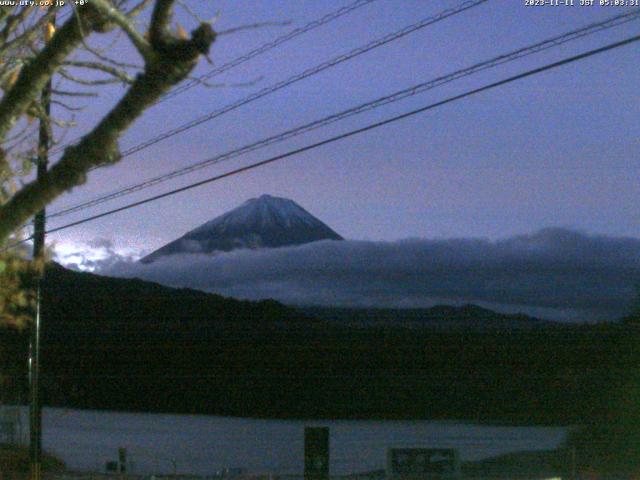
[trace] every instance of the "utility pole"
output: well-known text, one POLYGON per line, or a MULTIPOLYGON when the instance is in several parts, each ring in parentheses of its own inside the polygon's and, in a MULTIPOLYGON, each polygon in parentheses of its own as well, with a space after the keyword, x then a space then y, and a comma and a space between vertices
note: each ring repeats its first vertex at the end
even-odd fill
MULTIPOLYGON (((29 418, 30 446, 30 464, 31 480, 41 480, 42 421, 42 411, 39 390, 40 362, 40 344, 42 313, 42 290, 45 272, 43 263, 43 269, 36 281, 36 305, 35 318, 31 330, 29 349, 29 380, 30 402, 29 418)), ((52 83, 51 78, 41 92, 41 105, 44 118, 39 119, 39 133, 37 163, 37 180, 42 180, 46 176, 48 163, 48 153, 50 145, 50 124, 49 120, 51 103, 52 83)), ((34 221, 34 230, 33 257, 34 261, 42 260, 44 255, 45 239, 45 223, 46 213, 44 208, 36 214, 34 221)), ((48 43, 55 30, 55 14, 45 26, 44 39, 48 43)))

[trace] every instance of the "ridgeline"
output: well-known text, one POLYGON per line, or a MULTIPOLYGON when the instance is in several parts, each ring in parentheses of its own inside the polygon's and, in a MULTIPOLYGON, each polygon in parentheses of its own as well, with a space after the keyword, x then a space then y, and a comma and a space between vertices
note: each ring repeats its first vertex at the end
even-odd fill
MULTIPOLYGON (((188 289, 174 289, 139 280, 109 278, 66 270, 54 264, 47 272, 42 341, 42 372, 44 404, 52 406, 133 411, 187 413, 284 418, 379 418, 444 419, 526 424, 582 424, 608 409, 613 393, 636 374, 640 355, 637 350, 638 330, 623 322, 593 325, 565 325, 539 321, 520 315, 508 316, 475 307, 436 307, 421 325, 419 311, 410 311, 410 321, 393 322, 393 310, 384 310, 384 321, 367 324, 362 318, 375 318, 375 313, 325 309, 296 310, 273 301, 254 302, 240 301, 188 289), (356 322, 335 321, 349 313, 356 322), (446 317, 449 327, 435 328, 446 317), (452 328, 458 320, 465 328, 452 328)), ((7 379, 1 400, 17 402, 26 400, 27 333, 4 329, 0 335, 4 348, 3 368, 7 379)))

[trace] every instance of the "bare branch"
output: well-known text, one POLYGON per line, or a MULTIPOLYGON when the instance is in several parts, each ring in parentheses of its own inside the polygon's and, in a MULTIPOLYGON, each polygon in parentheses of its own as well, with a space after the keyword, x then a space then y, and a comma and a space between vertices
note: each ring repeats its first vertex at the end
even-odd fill
MULTIPOLYGON (((69 111, 70 112, 76 112, 84 110, 84 107, 74 107, 57 100, 51 100, 51 104, 53 105, 57 105, 65 110, 69 111)), ((60 123, 59 126, 66 126, 66 123, 60 123)))
POLYGON ((52 89, 52 94, 63 96, 72 97, 97 97, 98 95, 97 93, 93 92, 88 92, 68 91, 56 89, 52 89))
POLYGON ((4 28, 0 32, 0 41, 6 42, 9 37, 19 26, 24 25, 24 22, 31 12, 30 8, 25 6, 15 14, 8 17, 6 20, 4 28))
POLYGON ((131 18, 138 16, 151 2, 151 0, 143 0, 140 2, 134 7, 124 14, 128 17, 131 18))
POLYGON ((23 67, 23 63, 20 59, 19 61, 17 61, 15 66, 6 69, 0 76, 0 87, 4 90, 9 90, 17 78, 22 67, 23 67))
POLYGON ((171 37, 169 30, 169 26, 171 21, 172 11, 174 0, 156 0, 156 3, 152 13, 152 18, 149 33, 149 37, 154 49, 161 50, 171 37))
POLYGON ((72 119, 62 122, 61 128, 64 129, 60 132, 58 132, 58 138, 52 138, 51 145, 58 145, 66 140, 71 128, 77 126, 75 119, 75 117, 72 113, 71 118, 72 119))
POLYGON ((176 0, 177 3, 195 20, 200 24, 205 23, 209 23, 209 22, 201 17, 192 9, 189 6, 185 1, 180 0, 176 0))
POLYGON ((262 28, 266 27, 281 26, 287 26, 292 24, 289 20, 284 22, 262 22, 235 27, 225 30, 218 31, 216 35, 227 35, 237 33, 242 31, 253 30, 262 28))
POLYGON ((90 53, 98 59, 102 61, 110 64, 120 68, 129 68, 139 70, 143 70, 143 67, 139 65, 122 62, 115 60, 107 56, 99 50, 84 44, 83 47, 90 53))
MULTIPOLYGON (((28 136, 29 132, 32 128, 32 124, 29 122, 24 122, 24 125, 20 128, 19 128, 17 132, 12 132, 12 135, 8 136, 5 141, 7 143, 3 144, 4 151, 9 151, 12 147, 7 147, 6 144, 13 142, 19 143, 19 140, 27 136, 28 136)), ((34 116, 35 118, 35 113, 34 116)))
POLYGON ((64 64, 71 66, 79 68, 89 69, 99 71, 107 74, 125 83, 132 83, 134 79, 128 72, 98 62, 76 61, 68 61, 64 64))
POLYGON ((11 15, 11 12, 17 7, 14 5, 10 5, 8 6, 3 7, 5 8, 0 9, 0 21, 5 21, 5 19, 11 15))
POLYGON ((20 45, 26 44, 28 45, 40 34, 41 30, 53 17, 57 11, 57 7, 53 7, 44 15, 40 17, 36 23, 27 29, 21 34, 16 36, 9 41, 5 37, 4 41, 0 41, 0 55, 1 55, 20 45))
POLYGON ((146 62, 153 61, 153 51, 149 43, 136 29, 128 17, 113 6, 109 0, 91 0, 93 8, 94 7, 103 15, 120 27, 128 36, 130 40, 137 49, 146 62))
MULTIPOLYGON (((51 40, 34 59, 23 67, 16 82, 0 101, 0 141, 15 124, 18 118, 25 112, 38 96, 53 73, 62 63, 65 59, 82 41, 82 24, 84 19, 70 18, 54 35, 51 40)), ((97 25, 97 19, 85 21, 86 27, 91 28, 97 25)), ((83 12, 91 12, 91 9, 84 9, 83 12)))
POLYGON ((133 78, 124 73, 122 74, 127 76, 122 78, 118 77, 114 77, 105 79, 101 79, 89 80, 78 77, 70 73, 65 69, 60 69, 58 72, 62 77, 74 83, 85 86, 96 86, 109 85, 119 83, 133 83, 133 78))
POLYGON ((155 38, 151 43, 154 49, 152 61, 148 62, 143 73, 138 75, 126 94, 89 134, 83 137, 79 144, 66 148, 60 160, 42 177, 27 184, 6 203, 0 207, 0 242, 4 241, 36 212, 66 191, 85 182, 87 173, 91 168, 116 162, 121 158, 117 142, 122 133, 148 108, 173 86, 188 76, 195 66, 199 57, 207 54, 216 36, 209 25, 203 24, 193 31, 191 40, 172 39, 165 31, 169 19, 172 0, 158 0, 152 18, 157 24, 151 26, 151 38, 155 38))
POLYGON ((226 82, 222 83, 210 83, 205 80, 201 77, 190 77, 190 80, 207 88, 241 88, 254 86, 258 83, 265 77, 260 76, 252 80, 245 82, 238 82, 230 83, 226 82))

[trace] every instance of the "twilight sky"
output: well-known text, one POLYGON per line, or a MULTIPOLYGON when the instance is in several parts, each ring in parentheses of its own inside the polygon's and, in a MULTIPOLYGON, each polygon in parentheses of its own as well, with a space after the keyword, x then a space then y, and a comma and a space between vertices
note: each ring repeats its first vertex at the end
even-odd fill
MULTIPOLYGON (((405 238, 481 237, 495 239, 533 232, 546 227, 565 227, 596 234, 639 237, 640 217, 637 209, 640 138, 637 133, 640 65, 637 47, 633 45, 467 99, 397 123, 272 165, 50 236, 65 249, 94 239, 109 239, 118 251, 152 250, 250 198, 265 193, 292 198, 345 237, 363 240, 393 240, 405 238)), ((118 165, 93 172, 87 185, 73 191, 50 207, 52 211, 220 153, 357 104, 511 50, 622 12, 620 7, 525 7, 522 0, 494 0, 333 68, 125 159, 118 165)), ((263 77, 254 87, 195 88, 153 108, 130 130, 122 142, 123 149, 365 43, 460 2, 451 0, 379 0, 215 78, 216 82, 239 83, 263 77)), ((638 20, 451 84, 288 141, 101 206, 49 222, 53 227, 254 161, 459 93, 464 90, 638 33, 638 20)), ((266 20, 290 20, 293 24, 220 37, 213 48, 212 58, 217 66, 349 2, 284 0, 195 2, 194 9, 207 18, 220 11, 219 29, 266 20)), ((115 86, 78 116, 79 124, 88 126, 123 90, 115 86)), ((118 45, 120 58, 136 59, 128 47, 118 45)), ((195 22, 180 14, 180 22, 188 28, 195 22)), ((199 73, 213 68, 202 61, 199 73)))
MULTIPOLYGON (((110 267, 109 273, 143 277, 173 285, 186 285, 245 298, 273 297, 292 303, 405 306, 426 306, 440 301, 460 303, 472 302, 507 311, 522 311, 551 318, 580 319, 612 318, 627 311, 640 275, 640 215, 637 208, 640 141, 638 133, 640 61, 635 44, 493 90, 281 162, 52 235, 60 259, 86 267, 110 267), (215 259, 193 258, 145 269, 130 262, 251 198, 265 193, 292 198, 350 241, 339 247, 318 246, 267 253, 236 253, 215 259), (299 279, 298 272, 313 272, 299 279)), ((57 201, 49 211, 57 210, 210 157, 393 92, 625 11, 619 7, 526 7, 521 0, 491 0, 485 4, 395 41, 126 158, 118 165, 92 172, 88 183, 57 201)), ((192 89, 152 108, 127 134, 121 144, 123 150, 426 17, 460 4, 457 0, 408 1, 379 0, 213 79, 228 86, 192 89), (252 86, 232 86, 253 81, 252 86)), ((51 221, 48 227, 55 227, 342 133, 477 87, 638 33, 638 20, 450 84, 100 206, 51 221)), ((292 24, 219 37, 211 56, 217 66, 334 10, 348 2, 223 0, 197 3, 192 7, 205 19, 220 11, 219 30, 262 21, 289 20, 292 24)), ((80 125, 88 128, 123 91, 114 86, 77 117, 80 125)), ((122 40, 114 46, 120 59, 136 61, 135 53, 122 40)), ((189 29, 195 22, 182 12, 177 19, 189 29)), ((213 67, 203 61, 197 73, 205 73, 213 67)))

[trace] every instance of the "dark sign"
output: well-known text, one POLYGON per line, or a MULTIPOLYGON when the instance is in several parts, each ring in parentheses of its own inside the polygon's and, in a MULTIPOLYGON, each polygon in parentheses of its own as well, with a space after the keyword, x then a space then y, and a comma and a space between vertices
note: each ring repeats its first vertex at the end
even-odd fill
POLYGON ((127 456, 127 452, 126 448, 122 447, 121 446, 118 450, 119 463, 120 469, 119 468, 120 473, 125 473, 126 471, 127 456))
POLYGON ((409 477, 428 475, 433 475, 454 476, 457 472, 457 452, 453 449, 449 449, 435 448, 431 449, 421 448, 396 448, 391 449, 389 458, 391 473, 394 476, 411 476, 409 477))
POLYGON ((304 454, 304 475, 306 480, 321 480, 329 478, 329 429, 325 427, 305 427, 304 454))

